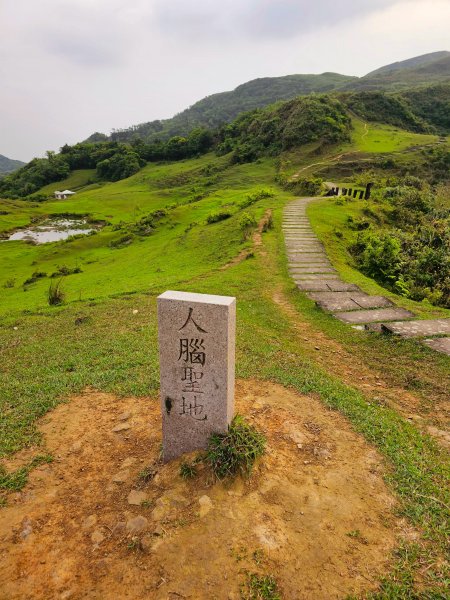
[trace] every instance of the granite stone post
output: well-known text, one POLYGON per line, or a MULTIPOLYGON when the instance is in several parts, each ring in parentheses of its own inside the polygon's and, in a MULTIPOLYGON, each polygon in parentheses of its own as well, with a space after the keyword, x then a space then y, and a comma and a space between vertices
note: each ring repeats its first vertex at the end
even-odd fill
POLYGON ((160 386, 163 439, 163 460, 166 462, 193 450, 206 448, 211 433, 225 433, 233 417, 234 407, 235 331, 236 309, 236 299, 231 297, 171 291, 167 291, 158 297, 159 354, 160 360, 160 386))

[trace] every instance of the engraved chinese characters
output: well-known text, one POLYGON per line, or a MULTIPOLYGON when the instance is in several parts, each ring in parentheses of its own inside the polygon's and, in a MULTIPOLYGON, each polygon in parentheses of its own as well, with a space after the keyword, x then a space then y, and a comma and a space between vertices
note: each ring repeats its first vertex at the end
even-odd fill
POLYGON ((235 306, 235 298, 229 297, 169 291, 158 297, 158 310, 162 413, 163 429, 163 457, 166 462, 186 452, 206 447, 209 436, 215 432, 225 432, 233 416, 234 398, 235 306))

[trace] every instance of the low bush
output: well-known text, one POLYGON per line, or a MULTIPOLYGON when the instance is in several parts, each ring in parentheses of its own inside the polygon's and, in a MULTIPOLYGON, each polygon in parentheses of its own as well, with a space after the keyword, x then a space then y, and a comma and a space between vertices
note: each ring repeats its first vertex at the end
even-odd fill
POLYGON ((71 268, 66 265, 60 265, 62 266, 57 265, 57 271, 53 272, 50 276, 52 278, 67 276, 73 274, 75 274, 82 273, 82 269, 79 267, 75 267, 71 268))
POLYGON ((126 246, 132 243, 134 236, 131 234, 126 234, 115 240, 114 240, 109 243, 109 247, 114 249, 118 249, 126 246))
POLYGON ((25 280, 23 285, 29 285, 36 282, 38 280, 47 277, 47 273, 43 272, 35 271, 29 278, 25 280))
POLYGON ((239 227, 243 235, 244 240, 248 238, 251 234, 252 230, 257 226, 257 222, 254 216, 246 212, 241 215, 239 222, 239 227))
POLYGON ((206 220, 207 224, 211 224, 225 220, 231 217, 232 216, 231 212, 227 211, 219 211, 217 212, 211 213, 207 218, 206 220))

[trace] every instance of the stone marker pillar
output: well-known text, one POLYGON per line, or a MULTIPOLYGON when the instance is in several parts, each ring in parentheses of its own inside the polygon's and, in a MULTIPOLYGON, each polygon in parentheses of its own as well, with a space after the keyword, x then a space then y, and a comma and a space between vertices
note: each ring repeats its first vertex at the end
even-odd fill
POLYGON ((234 413, 235 328, 236 312, 236 299, 231 297, 171 291, 167 291, 158 297, 159 352, 160 362, 160 385, 163 438, 163 460, 166 462, 194 449, 204 449, 211 434, 217 432, 226 432, 234 413))

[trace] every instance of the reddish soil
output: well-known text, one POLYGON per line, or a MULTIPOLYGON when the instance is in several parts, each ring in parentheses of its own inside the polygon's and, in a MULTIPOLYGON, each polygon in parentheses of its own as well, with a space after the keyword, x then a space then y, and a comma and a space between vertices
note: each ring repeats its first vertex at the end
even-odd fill
POLYGON ((91 390, 59 406, 40 421, 44 447, 56 457, 53 463, 35 468, 24 491, 9 495, 8 506, 0 510, 0 600, 98 599, 105 600, 148 598, 160 600, 186 598, 194 600, 239 599, 246 571, 275 576, 285 599, 333 599, 375 588, 379 577, 389 569, 390 552, 404 533, 392 513, 395 503, 383 481, 383 465, 379 456, 348 424, 340 414, 328 410, 317 400, 267 382, 241 381, 237 385, 237 411, 264 432, 268 441, 267 451, 248 480, 219 483, 204 466, 195 479, 183 480, 179 475, 180 460, 164 465, 159 463, 160 439, 159 402, 154 399, 120 398, 91 390), (145 493, 143 505, 130 505, 127 498, 132 490, 145 493), (149 475, 146 482, 139 474, 146 468, 149 475))

